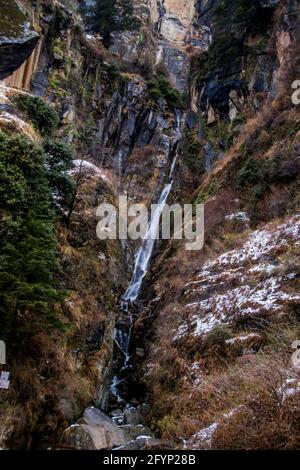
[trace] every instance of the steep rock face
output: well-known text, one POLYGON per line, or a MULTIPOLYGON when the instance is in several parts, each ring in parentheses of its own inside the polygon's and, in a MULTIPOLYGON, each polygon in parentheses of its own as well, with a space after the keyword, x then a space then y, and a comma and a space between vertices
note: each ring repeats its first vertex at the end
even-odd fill
POLYGON ((243 115, 260 109, 264 100, 276 93, 277 71, 284 56, 284 51, 290 45, 295 34, 296 11, 297 7, 295 2, 289 2, 282 7, 278 2, 254 2, 250 12, 250 20, 247 16, 248 7, 247 2, 239 1, 239 14, 236 13, 236 2, 229 0, 223 2, 215 1, 197 2, 197 25, 207 27, 210 32, 211 45, 207 51, 201 51, 193 56, 191 65, 190 86, 190 115, 193 116, 192 123, 188 128, 198 135, 194 140, 203 146, 203 166, 206 171, 210 171, 215 161, 223 158, 224 150, 230 147, 239 131, 240 125, 244 119, 243 115), (276 7, 278 11, 284 10, 285 15, 280 17, 280 22, 276 24, 276 41, 274 37, 273 24, 279 21, 275 14, 276 7))
POLYGON ((172 42, 177 42, 181 44, 185 43, 188 34, 191 29, 192 22, 195 15, 195 7, 193 3, 187 0, 168 0, 160 2, 152 0, 151 3, 151 17, 154 22, 157 22, 157 29, 164 38, 172 42))
POLYGON ((182 93, 186 90, 188 81, 189 67, 189 58, 186 49, 188 46, 195 50, 199 49, 203 50, 206 49, 210 39, 209 29, 207 26, 197 25, 195 5, 193 2, 179 1, 157 2, 156 0, 134 0, 136 14, 142 20, 142 26, 140 31, 117 33, 113 35, 113 43, 110 48, 111 52, 118 55, 131 63, 164 64, 170 76, 172 82, 182 93))
POLYGON ((151 18, 154 25, 154 30, 157 32, 159 40, 159 47, 157 48, 156 59, 157 63, 162 62, 166 67, 173 82, 181 92, 186 91, 189 71, 189 59, 185 48, 189 45, 193 49, 206 49, 209 42, 209 28, 199 26, 195 23, 196 15, 195 4, 191 2, 171 0, 164 2, 151 2, 151 18))
POLYGON ((39 35, 33 29, 20 4, 12 0, 8 0, 1 3, 0 37, 0 81, 13 73, 30 55, 34 49, 39 39, 39 35))

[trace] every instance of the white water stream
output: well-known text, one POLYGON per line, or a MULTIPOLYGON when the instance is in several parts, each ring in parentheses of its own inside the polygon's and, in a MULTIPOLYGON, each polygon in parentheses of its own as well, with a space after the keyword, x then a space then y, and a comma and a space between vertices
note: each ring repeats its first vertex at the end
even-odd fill
MULTIPOLYGON (((149 266, 158 232, 160 223, 160 218, 173 184, 173 176, 178 157, 178 143, 181 136, 183 121, 183 115, 180 111, 176 111, 175 135, 174 137, 171 154, 173 157, 169 173, 168 182, 163 188, 150 221, 147 233, 138 250, 135 257, 135 264, 133 274, 128 287, 121 300, 121 309, 127 313, 129 308, 138 297, 141 289, 143 280, 148 271, 149 266)), ((124 356, 124 362, 119 372, 121 372, 130 367, 130 346, 131 334, 133 323, 131 318, 129 330, 125 330, 122 328, 116 328, 114 337, 115 343, 124 356)), ((116 374, 113 378, 111 388, 112 393, 116 398, 119 403, 123 401, 117 387, 126 380, 116 374)))

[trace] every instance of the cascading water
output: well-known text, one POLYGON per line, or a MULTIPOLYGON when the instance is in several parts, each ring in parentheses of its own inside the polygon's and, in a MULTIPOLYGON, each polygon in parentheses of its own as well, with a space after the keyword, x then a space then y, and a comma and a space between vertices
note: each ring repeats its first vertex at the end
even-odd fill
POLYGON ((169 176, 169 182, 164 187, 162 191, 153 215, 146 235, 135 257, 135 265, 133 275, 129 285, 124 295, 122 296, 123 306, 126 311, 126 302, 129 303, 136 300, 139 294, 143 280, 147 272, 153 250, 160 219, 163 209, 172 187, 173 182, 172 178, 175 169, 178 156, 178 143, 181 137, 182 123, 182 113, 176 109, 175 114, 175 134, 173 142, 173 158, 170 169, 169 176))
MULTIPOLYGON (((153 251, 157 233, 159 229, 160 218, 164 207, 173 185, 173 176, 178 156, 178 144, 181 136, 184 114, 177 110, 175 112, 175 124, 173 144, 170 154, 172 161, 167 184, 163 188, 150 221, 147 233, 142 243, 135 256, 135 264, 132 277, 128 287, 121 299, 120 304, 122 311, 128 313, 133 304, 139 296, 143 280, 148 270, 153 251)), ((133 325, 133 321, 132 316, 129 316, 129 328, 116 328, 114 339, 117 347, 123 355, 123 361, 121 366, 116 374, 113 378, 111 387, 111 391, 118 403, 123 403, 124 401, 119 390, 119 386, 126 381, 126 376, 125 371, 131 369, 130 360, 130 347, 131 333, 133 325)))
POLYGON ((136 300, 140 291, 143 279, 147 272, 150 260, 153 250, 160 219, 163 209, 172 187, 172 182, 169 182, 164 188, 161 194, 155 210, 146 236, 136 255, 134 272, 128 288, 123 296, 123 301, 128 302, 136 300))

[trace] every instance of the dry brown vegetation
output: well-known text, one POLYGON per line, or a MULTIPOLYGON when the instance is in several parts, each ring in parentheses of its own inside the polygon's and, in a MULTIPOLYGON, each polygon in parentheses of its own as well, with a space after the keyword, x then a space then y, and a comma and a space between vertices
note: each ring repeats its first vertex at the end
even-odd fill
MULTIPOLYGON (((299 372, 291 365, 292 343, 300 337, 299 306, 285 305, 285 314, 279 322, 265 318, 249 329, 246 322, 233 325, 233 331, 224 327, 214 330, 208 336, 190 344, 187 337, 182 342, 173 340, 178 327, 184 318, 182 298, 185 285, 208 259, 212 259, 228 250, 239 247, 254 227, 259 227, 267 221, 274 220, 274 227, 280 218, 293 214, 299 207, 300 196, 299 175, 299 134, 300 108, 291 103, 292 82, 300 77, 300 60, 297 47, 291 46, 285 56, 276 78, 277 95, 273 101, 268 100, 257 115, 251 115, 248 108, 247 119, 232 147, 226 154, 224 159, 216 163, 212 172, 207 175, 194 195, 194 199, 206 200, 205 245, 203 252, 192 255, 184 251, 183 245, 171 242, 163 254, 156 262, 153 273, 157 295, 162 295, 161 308, 154 323, 155 336, 145 368, 145 380, 149 386, 152 405, 153 424, 162 437, 176 442, 180 448, 184 440, 217 421, 218 426, 212 440, 212 449, 294 449, 300 446, 299 409, 299 391, 283 400, 280 389, 287 380, 293 378, 299 383, 299 372), (230 335, 245 334, 250 331, 257 333, 259 340, 248 349, 227 347, 225 341, 230 335), (250 224, 224 220, 225 215, 243 210, 251 216, 250 224), (256 161, 257 173, 249 176, 247 167, 245 181, 241 175, 249 159, 256 161), (229 418, 225 415, 237 407, 242 407, 229 418)), ((291 268, 297 272, 298 257, 296 253, 288 250, 276 275, 283 275, 291 268)))
MULTIPOLYGON (((299 380, 298 371, 291 369, 291 344, 300 335, 299 325, 292 322, 273 325, 267 332, 266 340, 257 353, 243 354, 236 357, 225 356, 223 351, 219 348, 219 356, 215 346, 206 344, 207 349, 206 353, 219 358, 218 363, 215 359, 208 369, 203 368, 203 353, 198 353, 197 368, 192 368, 191 362, 179 355, 175 347, 171 348, 166 338, 161 340, 159 349, 153 351, 150 360, 152 370, 147 373, 151 378, 153 394, 160 399, 155 401, 153 412, 155 426, 164 438, 174 440, 180 445, 181 441, 216 422, 220 425, 213 437, 212 447, 222 449, 272 449, 297 448, 300 442, 299 411, 297 404, 300 395, 296 393, 285 399, 281 389, 289 378, 299 380), (239 412, 227 417, 228 413, 240 407, 239 412)), ((157 334, 166 336, 165 329, 160 328, 157 334)))

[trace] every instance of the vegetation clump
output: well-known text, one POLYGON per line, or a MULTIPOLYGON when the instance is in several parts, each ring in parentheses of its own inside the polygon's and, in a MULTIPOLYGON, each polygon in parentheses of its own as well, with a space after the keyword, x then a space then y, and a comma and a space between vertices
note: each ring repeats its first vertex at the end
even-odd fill
POLYGON ((40 98, 36 96, 33 96, 25 94, 17 94, 13 100, 17 108, 25 113, 27 117, 32 123, 35 128, 39 131, 42 136, 51 136, 57 127, 59 123, 59 116, 57 112, 40 98))
POLYGON ((112 32, 119 32, 129 30, 138 30, 141 24, 139 19, 134 14, 134 9, 132 0, 97 0, 91 14, 88 15, 88 20, 93 31, 102 34, 103 42, 106 47, 110 46, 112 32))
POLYGON ((51 189, 56 186, 62 191, 66 180, 65 172, 69 165, 71 155, 62 144, 54 141, 46 144, 44 149, 20 135, 9 136, 0 132, 0 238, 1 242, 0 255, 0 325, 3 338, 14 344, 27 335, 32 335, 38 331, 56 327, 62 327, 55 304, 62 301, 64 297, 64 290, 57 278, 59 267, 57 252, 57 242, 55 230, 55 213, 52 208, 53 203, 51 189))
POLYGON ((175 88, 171 85, 167 78, 162 75, 160 76, 156 76, 148 81, 148 90, 149 94, 153 99, 157 100, 161 98, 165 99, 167 103, 171 108, 175 108, 182 109, 184 106, 184 102, 182 94, 175 88))

